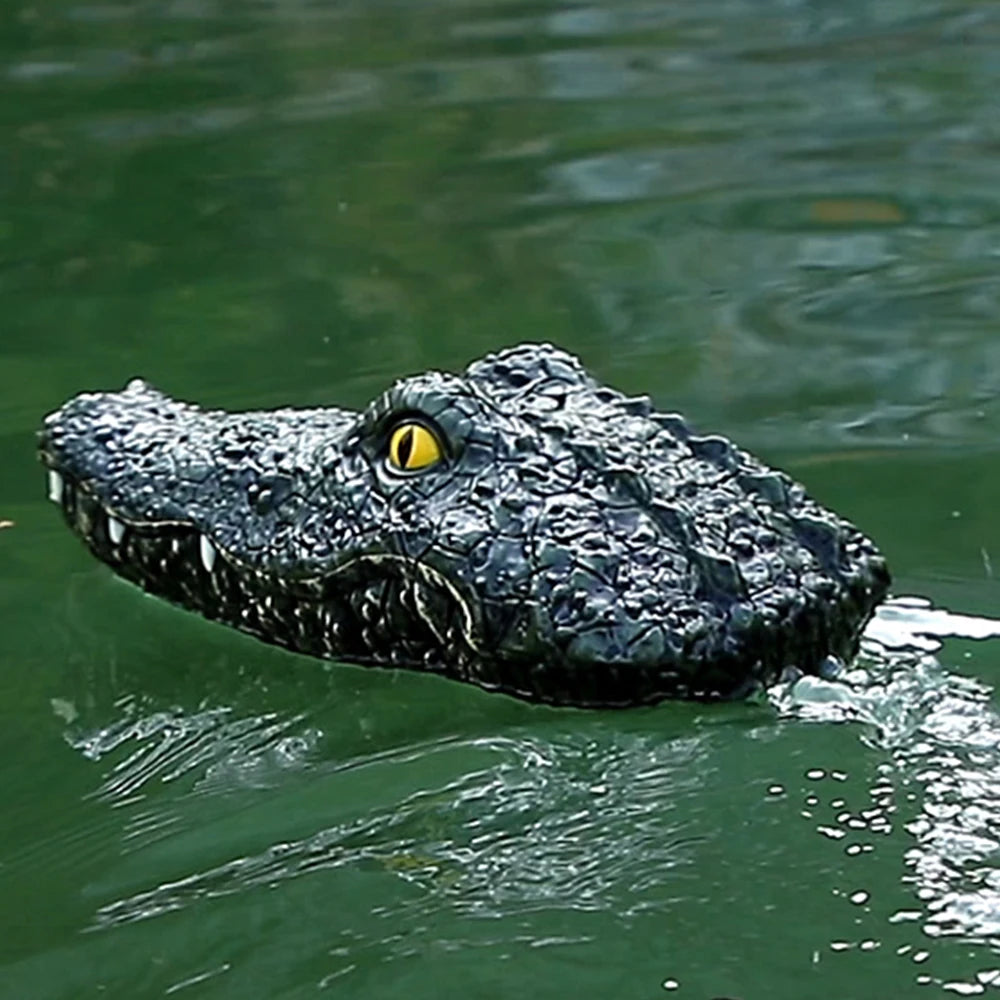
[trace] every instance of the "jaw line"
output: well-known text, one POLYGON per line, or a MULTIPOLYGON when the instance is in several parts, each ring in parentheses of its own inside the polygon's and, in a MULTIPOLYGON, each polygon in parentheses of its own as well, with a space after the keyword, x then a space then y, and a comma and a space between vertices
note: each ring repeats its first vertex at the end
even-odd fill
MULTIPOLYGON (((481 645, 474 637, 475 616, 470 603, 453 582, 437 570, 423 562, 406 556, 388 553, 380 554, 362 554, 351 557, 332 571, 317 578, 317 582, 329 581, 359 565, 374 565, 399 564, 421 576, 428 582, 445 590, 461 609, 462 615, 462 635, 469 648, 478 655, 482 655, 483 651, 481 645)), ((445 638, 437 633, 432 616, 423 618, 443 643, 445 638)))
MULTIPOLYGON (((49 499, 65 511, 68 489, 76 494, 84 493, 95 503, 106 520, 105 528, 110 534, 115 523, 124 533, 112 541, 115 548, 121 543, 126 529, 156 532, 162 529, 188 532, 198 538, 201 561, 206 572, 212 573, 216 558, 221 557, 237 572, 259 578, 272 578, 283 584, 306 589, 296 594, 297 599, 317 604, 323 602, 320 594, 324 585, 356 568, 364 566, 401 566, 447 593, 461 611, 461 634, 470 650, 479 656, 483 654, 482 645, 476 637, 476 616, 471 602, 447 576, 425 563, 412 557, 389 553, 363 553, 351 556, 328 571, 281 579, 277 569, 261 567, 238 557, 191 521, 184 519, 149 520, 134 517, 108 505, 88 481, 78 480, 58 468, 51 455, 44 453, 45 465, 49 479, 49 499), (315 587, 316 594, 309 593, 315 587)), ((444 644, 445 638, 436 631, 433 615, 423 619, 444 644)), ((96 539, 92 530, 89 534, 77 532, 90 547, 96 539)))

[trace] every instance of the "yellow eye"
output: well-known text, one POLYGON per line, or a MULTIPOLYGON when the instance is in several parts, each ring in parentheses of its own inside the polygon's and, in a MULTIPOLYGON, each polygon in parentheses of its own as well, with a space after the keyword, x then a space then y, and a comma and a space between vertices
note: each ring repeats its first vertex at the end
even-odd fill
POLYGON ((389 444, 389 459, 392 465, 401 470, 411 471, 424 468, 441 460, 444 455, 441 446, 435 435, 422 424, 411 422, 398 426, 392 433, 389 444))

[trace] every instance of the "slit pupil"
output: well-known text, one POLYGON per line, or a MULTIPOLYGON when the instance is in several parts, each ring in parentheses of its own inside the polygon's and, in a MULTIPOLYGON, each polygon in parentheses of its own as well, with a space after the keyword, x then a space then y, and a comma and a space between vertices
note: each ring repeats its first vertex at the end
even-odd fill
POLYGON ((400 468, 407 468, 413 449, 413 443, 414 433, 412 428, 407 428, 404 432, 400 439, 398 447, 398 456, 400 468))

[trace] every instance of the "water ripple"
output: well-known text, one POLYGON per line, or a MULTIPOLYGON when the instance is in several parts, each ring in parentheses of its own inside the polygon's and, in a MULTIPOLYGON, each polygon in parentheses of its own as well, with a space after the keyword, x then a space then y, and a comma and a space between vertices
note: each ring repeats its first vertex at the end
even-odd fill
MULTIPOLYGON (((220 246, 244 245, 249 231, 282 232, 300 279, 309 273, 320 288, 336 273, 337 292, 322 300, 362 325, 372 320, 372 299, 406 331, 473 307, 454 290, 477 287, 491 268, 500 287, 533 288, 544 265, 547 296, 531 305, 537 316, 573 315, 564 327, 547 321, 544 335, 574 340, 593 327, 616 346, 627 388, 676 402, 740 433, 750 446, 992 444, 1000 421, 1000 354, 995 330, 1000 291, 994 272, 1000 241, 993 160, 997 126, 991 101, 997 69, 987 56, 998 33, 996 17, 948 1, 890 15, 862 10, 831 18, 800 4, 768 6, 718 1, 689 9, 640 2, 518 11, 473 4, 405 11, 408 43, 385 38, 381 8, 258 2, 238 17, 216 3, 73 5, 42 18, 53 43, 21 49, 0 72, 11 102, 18 161, 27 164, 0 230, 11 255, 0 276, 3 293, 43 298, 55 273, 95 290, 95 268, 108 280, 181 263, 160 242, 162 225, 124 227, 109 218, 101 232, 103 176, 181 139, 223 150, 230 136, 256 146, 252 164, 229 162, 180 227, 188 233, 218 217, 233 228, 220 246), (330 148, 350 149, 365 180, 364 206, 349 203, 343 161, 330 148), (976 59, 977 94, 947 84, 969 72, 970 52, 976 59), (73 156, 103 163, 87 181, 75 180, 73 156), (361 246, 398 278, 374 280, 361 246), (23 255, 23 234, 46 234, 33 257, 23 255), (236 216, 279 205, 265 223, 236 216), (174 34, 164 42, 142 27, 166 25, 174 34), (235 195, 244 181, 256 192, 244 207, 235 195), (80 102, 63 111, 71 83, 80 102), (165 98, 135 101, 144 88, 165 98), (924 72, 929 52, 940 71, 924 72), (28 194, 48 192, 41 208, 28 194), (69 24, 73 43, 58 43, 69 24)), ((474 352, 464 335, 453 360, 474 352)), ((169 186, 148 199, 169 202, 169 186)), ((259 251, 272 261, 268 236, 259 251)), ((245 304, 249 287, 232 291, 245 304)))
MULTIPOLYGON (((433 909, 442 894, 457 908, 479 916, 507 915, 544 906, 564 906, 583 911, 649 908, 656 889, 673 881, 695 844, 684 817, 664 804, 696 790, 697 761, 703 755, 697 738, 663 745, 641 737, 617 746, 571 739, 553 743, 525 737, 484 739, 442 745, 356 762, 350 782, 378 786, 387 767, 397 783, 405 770, 446 769, 448 760, 466 762, 459 779, 418 790, 397 803, 297 838, 279 840, 260 850, 106 904, 95 914, 95 929, 145 919, 192 905, 199 899, 218 897, 346 866, 376 867, 426 890, 423 905, 433 909)), ((316 783, 336 781, 344 795, 345 775, 341 767, 324 778, 312 773, 308 797, 323 796, 316 783)), ((244 813, 241 820, 252 826, 252 817, 244 813)), ((184 850, 174 842, 172 853, 184 850)))
POLYGON ((281 717, 274 713, 247 718, 233 718, 229 708, 217 708, 191 714, 178 711, 162 711, 132 719, 127 716, 106 727, 89 733, 68 737, 71 744, 89 759, 97 761, 117 751, 125 751, 93 795, 119 804, 137 800, 151 782, 168 783, 188 774, 196 774, 201 790, 265 785, 274 780, 274 772, 301 765, 321 734, 303 727, 306 714, 281 717))

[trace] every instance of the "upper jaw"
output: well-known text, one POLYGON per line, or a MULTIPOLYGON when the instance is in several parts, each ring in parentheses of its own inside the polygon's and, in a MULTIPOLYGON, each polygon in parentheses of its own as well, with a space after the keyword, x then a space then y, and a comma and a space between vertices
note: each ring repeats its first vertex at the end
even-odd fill
MULTIPOLYGON (((289 528, 309 515, 308 492, 325 486, 322 464, 337 461, 337 449, 347 429, 356 422, 356 414, 334 409, 234 414, 206 410, 173 400, 137 379, 120 392, 79 394, 46 418, 38 439, 39 458, 47 470, 47 496, 63 510, 69 524, 98 557, 128 578, 137 579, 154 569, 159 573, 169 572, 178 557, 212 575, 223 560, 235 567, 265 572, 270 564, 281 565, 287 577, 309 575, 309 567, 301 564, 309 549, 297 545, 289 528)), ((328 517, 337 505, 326 502, 323 509, 328 517)))

